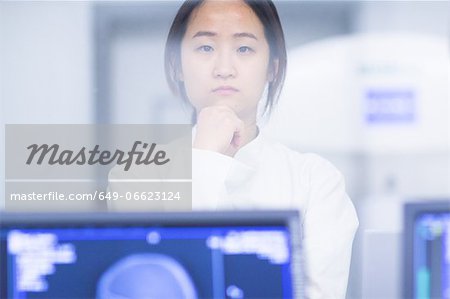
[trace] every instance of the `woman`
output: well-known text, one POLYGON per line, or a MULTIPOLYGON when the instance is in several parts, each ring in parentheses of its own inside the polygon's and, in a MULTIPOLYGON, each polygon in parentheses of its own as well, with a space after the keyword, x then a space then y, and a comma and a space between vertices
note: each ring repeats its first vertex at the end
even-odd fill
POLYGON ((186 1, 179 10, 170 29, 166 46, 166 72, 169 84, 174 92, 194 106, 197 121, 193 139, 193 209, 264 208, 298 208, 303 216, 304 243, 307 266, 306 294, 311 298, 345 298, 350 261, 352 242, 358 223, 354 207, 346 194, 342 175, 328 162, 314 154, 300 154, 279 144, 268 141, 258 129, 257 124, 258 104, 266 91, 265 111, 270 112, 280 92, 284 80, 286 68, 286 52, 282 28, 274 5, 270 0, 260 1, 186 1))
POLYGON ((345 298, 350 262, 352 243, 358 222, 354 208, 345 190, 343 177, 330 163, 314 154, 302 154, 289 149, 281 144, 269 141, 257 127, 258 104, 269 114, 277 99, 282 87, 286 70, 286 53, 283 32, 275 6, 270 0, 254 1, 233 0, 225 1, 188 1, 181 6, 171 26, 166 45, 166 73, 170 87, 175 93, 192 105, 195 111, 196 121, 193 137, 193 208, 197 210, 240 209, 297 209, 301 211, 306 263, 306 293, 309 298, 345 298))

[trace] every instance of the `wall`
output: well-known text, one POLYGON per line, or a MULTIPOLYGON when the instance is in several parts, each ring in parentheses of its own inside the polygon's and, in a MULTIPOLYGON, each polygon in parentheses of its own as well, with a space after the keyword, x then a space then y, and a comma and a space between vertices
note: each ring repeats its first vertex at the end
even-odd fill
MULTIPOLYGON (((0 2, 0 97, 2 101, 2 124, 23 123, 93 123, 93 94, 94 90, 92 84, 92 35, 91 2, 65 2, 0 2)), ((0 169, 4 170, 3 153, 0 157, 0 169)), ((0 194, 4 194, 2 183, 0 194)))

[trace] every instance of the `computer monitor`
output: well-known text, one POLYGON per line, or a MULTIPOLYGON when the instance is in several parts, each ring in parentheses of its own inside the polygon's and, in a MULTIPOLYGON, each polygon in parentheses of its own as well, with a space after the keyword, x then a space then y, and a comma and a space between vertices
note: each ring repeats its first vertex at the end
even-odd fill
POLYGON ((405 205, 404 224, 404 246, 403 250, 404 258, 404 298, 411 299, 421 298, 422 299, 434 298, 445 299, 450 299, 450 199, 445 201, 431 202, 409 203, 405 205))
POLYGON ((0 254, 1 298, 25 299, 30 298, 109 298, 147 298, 303 298, 299 214, 292 211, 260 212, 204 212, 182 213, 137 213, 127 214, 117 213, 49 214, 1 214, 0 254))

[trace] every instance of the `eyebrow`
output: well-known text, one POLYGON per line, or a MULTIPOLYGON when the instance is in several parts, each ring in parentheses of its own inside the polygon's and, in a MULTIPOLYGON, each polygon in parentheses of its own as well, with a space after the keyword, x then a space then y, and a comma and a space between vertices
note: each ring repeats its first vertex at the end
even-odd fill
MULTIPOLYGON (((191 38, 201 37, 205 36, 208 37, 212 37, 217 36, 217 33, 209 31, 199 31, 191 38)), ((233 37, 237 38, 241 38, 245 37, 250 38, 257 40, 258 40, 256 36, 254 34, 246 32, 240 32, 242 33, 237 33, 233 34, 233 37)))

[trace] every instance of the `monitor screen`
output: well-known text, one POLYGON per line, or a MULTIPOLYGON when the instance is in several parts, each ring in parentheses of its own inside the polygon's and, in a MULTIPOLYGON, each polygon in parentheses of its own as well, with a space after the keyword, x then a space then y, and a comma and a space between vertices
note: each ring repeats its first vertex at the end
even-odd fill
POLYGON ((249 212, 229 213, 206 212, 200 213, 107 214, 25 215, 3 215, 1 230, 1 298, 149 298, 284 298, 301 297, 300 240, 298 214, 291 212, 249 212))
POLYGON ((412 203, 405 206, 405 239, 403 252, 405 257, 404 274, 404 298, 415 298, 428 299, 434 298, 445 299, 450 299, 450 200, 445 201, 435 202, 412 203))

